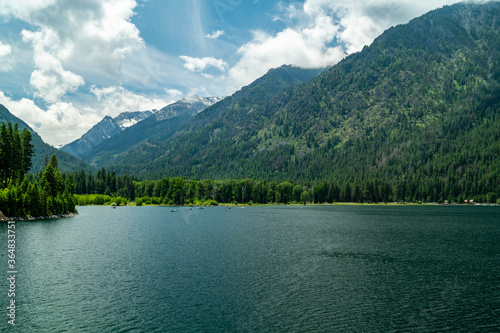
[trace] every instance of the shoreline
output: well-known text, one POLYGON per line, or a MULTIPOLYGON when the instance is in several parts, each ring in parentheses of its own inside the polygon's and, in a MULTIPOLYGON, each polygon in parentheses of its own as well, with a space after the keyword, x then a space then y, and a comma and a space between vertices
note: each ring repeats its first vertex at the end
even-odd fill
POLYGON ((39 217, 6 217, 5 215, 1 216, 0 217, 0 221, 4 222, 13 221, 17 222, 22 221, 33 221, 44 220, 57 219, 73 217, 74 217, 80 214, 77 213, 73 213, 69 214, 62 214, 54 215, 39 217))

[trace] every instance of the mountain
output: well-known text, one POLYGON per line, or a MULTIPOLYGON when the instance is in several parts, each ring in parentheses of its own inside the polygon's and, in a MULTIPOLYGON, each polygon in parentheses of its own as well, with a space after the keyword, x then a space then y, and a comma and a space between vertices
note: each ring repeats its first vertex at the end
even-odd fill
POLYGON ((218 97, 206 97, 190 96, 167 106, 151 115, 147 118, 133 125, 126 128, 107 140, 95 147, 84 156, 85 160, 94 165, 105 166, 112 165, 115 156, 125 152, 130 148, 142 142, 151 141, 165 141, 190 119, 198 113, 222 99, 218 97))
MULTIPOLYGON (((403 191, 416 193, 430 184, 447 195, 496 192, 500 196, 500 20, 500 5, 497 1, 484 4, 461 3, 435 10, 406 24, 388 29, 368 47, 348 57, 322 74, 307 82, 285 89, 270 91, 263 89, 256 94, 244 94, 257 86, 257 82, 199 114, 167 142, 139 145, 115 160, 116 169, 141 173, 150 178, 166 176, 185 176, 199 178, 235 178, 316 180, 333 179, 341 183, 351 181, 386 181, 403 191)), ((266 87, 273 87, 273 78, 266 87)), ((435 193, 429 199, 434 201, 435 193)))
MULTIPOLYGON (((284 89, 294 86, 309 80, 323 71, 322 69, 302 69, 290 66, 283 66, 279 68, 270 70, 267 74, 234 94, 205 109, 187 121, 187 119, 170 130, 166 130, 166 135, 159 135, 161 131, 140 143, 133 145, 129 145, 129 149, 120 154, 113 155, 108 154, 109 159, 94 160, 93 164, 97 166, 107 165, 112 166, 117 172, 142 173, 148 172, 145 165, 161 157, 170 146, 170 137, 175 135, 175 141, 182 140, 199 143, 200 147, 205 145, 212 139, 204 133, 205 128, 218 128, 226 126, 237 134, 241 127, 234 125, 244 123, 256 109, 266 104, 271 98, 284 89)), ((154 116, 163 114, 159 112, 154 116)), ((147 120, 152 122, 153 118, 147 120)))
POLYGON ((32 134, 32 142, 35 147, 35 154, 32 160, 33 166, 31 170, 32 172, 36 172, 44 168, 44 161, 46 156, 51 157, 54 153, 57 157, 61 171, 72 171, 84 169, 84 170, 89 171, 94 169, 80 159, 59 150, 45 143, 39 135, 26 123, 12 114, 7 108, 0 104, 0 123, 4 122, 16 123, 19 125, 20 130, 27 128, 32 134))
POLYGON ((99 123, 94 126, 80 138, 62 147, 61 150, 78 157, 82 158, 90 154, 93 150, 104 142, 110 139, 126 129, 151 116, 155 111, 146 111, 144 112, 124 112, 114 118, 107 116, 102 119, 99 123))

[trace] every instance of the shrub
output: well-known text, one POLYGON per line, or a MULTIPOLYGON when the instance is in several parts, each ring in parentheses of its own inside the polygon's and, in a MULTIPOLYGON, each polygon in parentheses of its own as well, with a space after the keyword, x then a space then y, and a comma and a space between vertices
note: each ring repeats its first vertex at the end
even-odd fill
POLYGON ((210 199, 206 201, 202 204, 205 206, 217 206, 220 204, 217 201, 210 199))

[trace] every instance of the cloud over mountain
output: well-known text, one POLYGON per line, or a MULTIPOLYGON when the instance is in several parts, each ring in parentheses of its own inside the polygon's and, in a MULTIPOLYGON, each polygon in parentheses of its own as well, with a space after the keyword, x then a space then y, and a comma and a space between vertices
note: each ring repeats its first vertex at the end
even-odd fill
POLYGON ((349 54, 360 51, 365 45, 370 45, 373 40, 385 30, 394 25, 405 23, 411 19, 437 7, 458 2, 442 0, 433 1, 425 0, 417 2, 406 0, 399 1, 387 0, 374 0, 370 1, 354 0, 307 0, 301 6, 294 4, 281 7, 281 15, 276 16, 274 20, 280 20, 286 25, 285 29, 275 33, 267 33, 263 31, 254 31, 252 40, 242 45, 238 50, 239 60, 229 71, 229 78, 239 85, 247 84, 262 75, 270 68, 279 66, 283 64, 289 64, 305 68, 318 68, 333 65, 349 54))

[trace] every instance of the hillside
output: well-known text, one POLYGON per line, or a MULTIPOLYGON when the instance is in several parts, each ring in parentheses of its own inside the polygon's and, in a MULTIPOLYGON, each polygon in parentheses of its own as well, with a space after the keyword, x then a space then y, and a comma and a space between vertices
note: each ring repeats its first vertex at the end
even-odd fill
POLYGON ((35 147, 35 155, 32 160, 33 166, 31 170, 32 172, 36 172, 40 170, 43 170, 46 156, 50 157, 54 154, 56 155, 59 161, 59 166, 62 171, 71 171, 83 169, 88 170, 93 170, 90 166, 80 159, 59 150, 45 143, 39 135, 30 128, 30 126, 20 119, 15 116, 6 108, 0 104, 0 123, 5 122, 18 123, 21 130, 25 128, 29 130, 32 134, 32 141, 35 147))
MULTIPOLYGON (((186 123, 176 129, 176 132, 167 131, 168 135, 156 136, 132 147, 127 151, 109 160, 108 165, 112 165, 120 174, 124 172, 146 174, 153 176, 158 175, 158 169, 155 165, 151 170, 149 163, 154 163, 155 159, 161 158, 170 147, 170 143, 184 140, 203 147, 207 145, 211 139, 208 135, 208 131, 220 129, 227 129, 237 134, 244 126, 250 115, 258 108, 264 105, 282 90, 299 84, 309 80, 319 74, 323 70, 310 70, 297 68, 290 66, 284 66, 271 70, 264 76, 230 96, 207 108, 193 117, 186 123), (173 140, 166 140, 173 136, 173 140)), ((169 168, 161 171, 169 172, 169 168)))

